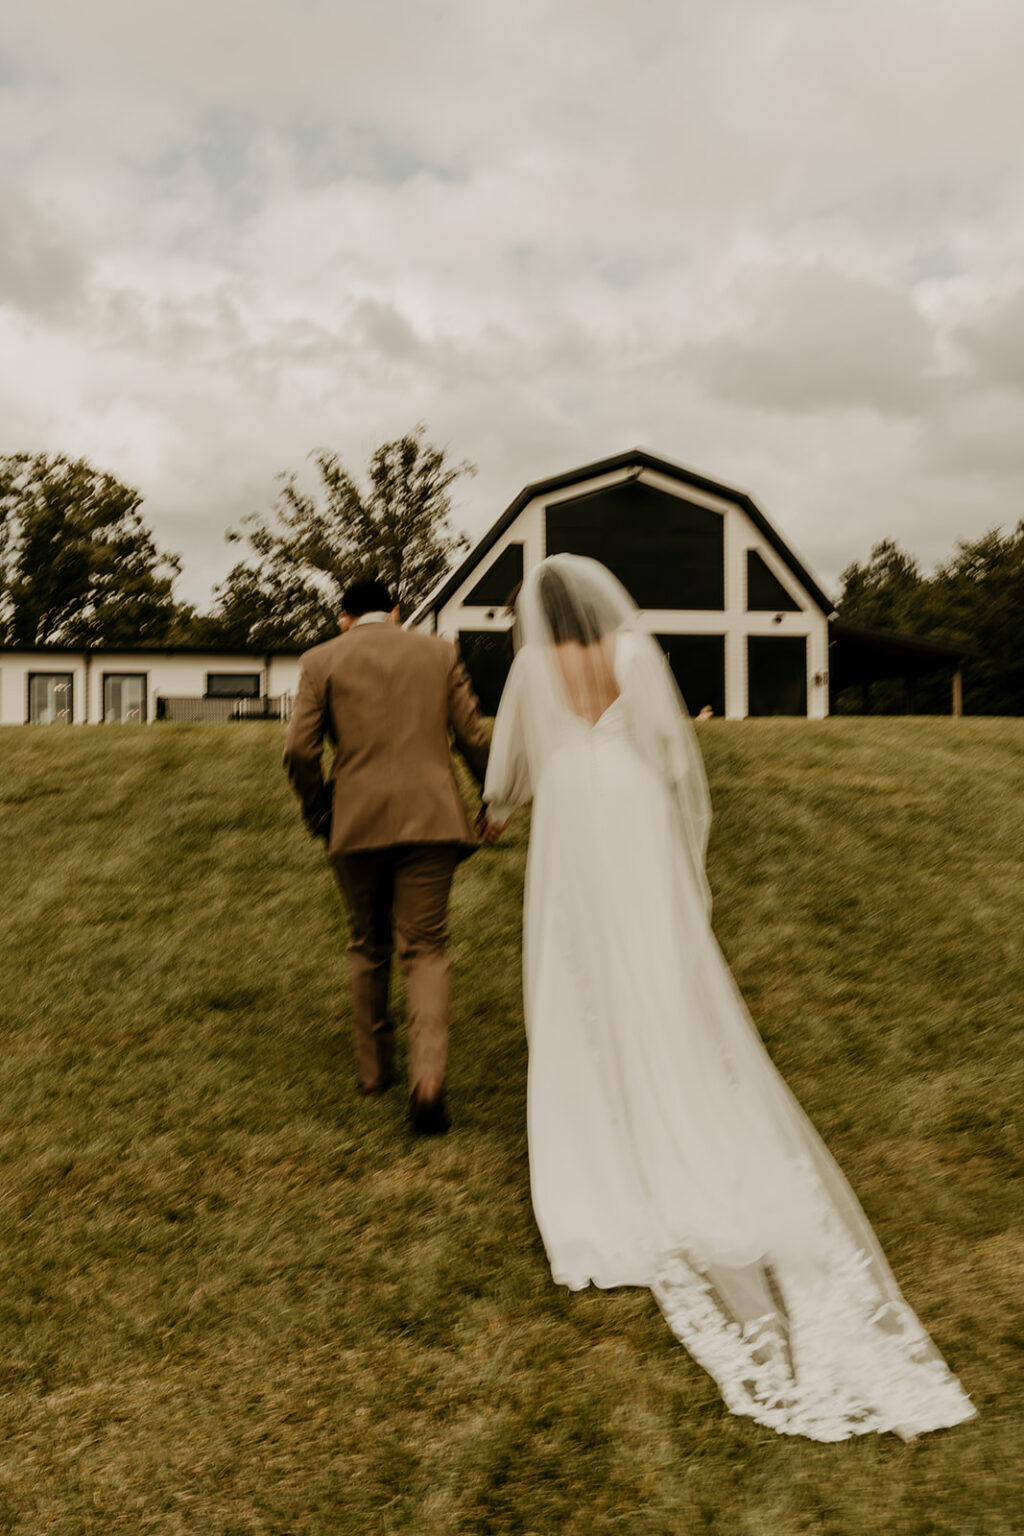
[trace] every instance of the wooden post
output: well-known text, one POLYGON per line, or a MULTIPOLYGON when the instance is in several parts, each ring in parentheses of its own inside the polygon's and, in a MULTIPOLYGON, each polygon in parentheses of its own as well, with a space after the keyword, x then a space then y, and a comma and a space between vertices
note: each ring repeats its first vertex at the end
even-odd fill
POLYGON ((953 674, 952 683, 952 716, 958 718, 963 715, 963 692, 962 669, 958 668, 953 674))

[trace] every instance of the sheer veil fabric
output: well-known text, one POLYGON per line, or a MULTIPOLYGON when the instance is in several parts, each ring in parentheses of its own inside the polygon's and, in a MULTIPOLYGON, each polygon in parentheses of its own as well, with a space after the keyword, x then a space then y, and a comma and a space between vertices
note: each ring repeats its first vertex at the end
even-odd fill
POLYGON ((524 1000, 529 1045, 528 1128, 533 1206, 555 1280, 571 1287, 631 1285, 650 1287, 674 1333, 716 1381, 729 1408, 779 1431, 829 1441, 871 1431, 893 1431, 904 1438, 971 1418, 974 1408, 902 1296, 854 1194, 767 1055, 713 935, 704 860, 711 810, 699 745, 666 660, 621 584, 597 561, 559 554, 530 571, 517 603, 514 660, 497 714, 484 796, 492 822, 534 800, 524 919, 524 1000))

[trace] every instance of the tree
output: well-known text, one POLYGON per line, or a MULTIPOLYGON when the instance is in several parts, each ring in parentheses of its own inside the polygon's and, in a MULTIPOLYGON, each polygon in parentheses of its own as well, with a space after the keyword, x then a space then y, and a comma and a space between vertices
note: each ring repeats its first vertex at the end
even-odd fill
POLYGON ((0 636, 7 644, 108 644, 143 645, 164 643, 174 633, 179 617, 172 590, 180 565, 177 557, 159 552, 139 513, 140 494, 82 460, 60 456, 17 454, 0 458, 0 636))
POLYGON ((1024 714, 1024 520, 1012 532, 1002 537, 995 529, 973 542, 959 542, 956 554, 938 570, 932 584, 934 611, 941 613, 948 633, 976 652, 965 664, 965 694, 968 711, 977 714, 1024 714))
POLYGON ((894 541, 886 539, 875 545, 866 564, 852 563, 840 576, 842 587, 836 610, 848 621, 870 627, 896 630, 905 629, 917 620, 923 594, 928 584, 912 556, 905 554, 894 541))
POLYGON ((208 638, 222 644, 309 644, 336 632, 342 593, 356 579, 371 573, 387 583, 405 615, 438 584, 468 540, 450 531, 451 487, 462 475, 476 472, 469 463, 450 464, 445 451, 426 442, 422 423, 411 432, 377 447, 368 464, 365 488, 360 487, 336 454, 322 448, 311 454, 319 482, 316 494, 303 489, 296 472, 285 473, 270 522, 255 516, 245 520, 246 533, 229 532, 230 541, 248 540, 252 556, 235 566, 216 591, 216 605, 208 620, 208 638))
MULTIPOLYGON (((866 565, 855 563, 844 571, 837 610, 847 621, 964 645, 966 658, 964 666, 965 708, 972 714, 1024 714, 1024 525, 1022 521, 1014 531, 1004 536, 994 529, 975 541, 960 543, 954 556, 929 577, 921 575, 915 561, 888 539, 875 546, 866 565)), ((873 711, 901 710, 903 706, 901 685, 893 681, 871 685, 870 702, 873 711)), ((924 710, 945 708, 947 682, 945 676, 920 681, 917 700, 924 710)))

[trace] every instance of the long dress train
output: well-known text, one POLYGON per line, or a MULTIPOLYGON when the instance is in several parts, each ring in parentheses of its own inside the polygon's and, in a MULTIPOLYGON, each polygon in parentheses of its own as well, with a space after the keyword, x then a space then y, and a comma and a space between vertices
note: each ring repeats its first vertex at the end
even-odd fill
POLYGON ((716 1381, 728 1407, 778 1431, 828 1442, 871 1431, 893 1431, 904 1438, 971 1418, 974 1408, 899 1291, 869 1224, 846 1181, 771 1062, 752 1023, 710 926, 706 890, 663 720, 666 692, 644 638, 623 632, 614 639, 619 696, 596 722, 563 719, 552 751, 538 751, 536 701, 551 681, 538 647, 524 646, 517 656, 499 709, 484 796, 496 821, 533 796, 524 921, 524 993, 529 1047, 528 1130, 532 1200, 555 1281, 571 1287, 649 1286, 673 1332, 716 1381))

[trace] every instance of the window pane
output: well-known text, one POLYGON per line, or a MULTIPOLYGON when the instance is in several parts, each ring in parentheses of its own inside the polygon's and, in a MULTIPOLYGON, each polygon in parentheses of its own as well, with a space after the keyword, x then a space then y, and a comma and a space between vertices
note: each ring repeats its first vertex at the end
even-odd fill
POLYGON ((506 632, 461 630, 459 636, 460 655, 478 699, 481 711, 486 715, 495 714, 510 669, 512 653, 510 635, 506 632))
POLYGON ((260 673, 247 674, 225 673, 211 673, 207 675, 206 696, 224 698, 258 698, 260 694, 260 673))
POLYGON ((800 605, 790 594, 771 570, 758 551, 748 549, 747 554, 747 611, 800 611, 800 605))
POLYGON ((476 606, 490 608, 504 608, 515 588, 523 581, 524 571, 523 544, 516 543, 508 546, 485 572, 464 600, 464 606, 476 606))
POLYGON ((105 674, 103 685, 103 718, 105 723, 143 723, 146 719, 146 674, 105 674))
POLYGON ((660 635, 656 637, 667 655, 678 686, 691 715, 695 715, 709 705, 717 716, 725 714, 725 641, 722 635, 660 635))
POLYGON ((805 637, 749 636, 748 641, 748 715, 755 716, 793 715, 804 716, 807 712, 807 645, 805 637))
POLYGON ((73 675, 68 673, 36 673, 29 676, 29 722, 40 724, 71 724, 73 720, 73 675))
POLYGON ((546 508, 547 553, 569 552, 594 557, 615 573, 641 609, 723 610, 724 606, 724 568, 723 515, 641 482, 632 481, 546 508))

